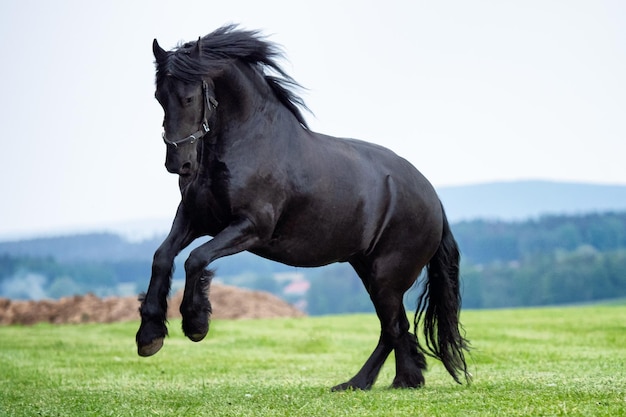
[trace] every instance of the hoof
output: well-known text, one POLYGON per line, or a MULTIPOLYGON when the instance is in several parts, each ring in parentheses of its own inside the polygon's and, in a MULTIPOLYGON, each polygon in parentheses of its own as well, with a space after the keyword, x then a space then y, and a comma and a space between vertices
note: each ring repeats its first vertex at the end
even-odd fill
POLYGON ((338 392, 352 390, 369 390, 371 387, 371 385, 367 386, 361 386, 350 381, 343 383, 335 386, 331 388, 331 392, 338 392))
POLYGON ((164 338, 157 338, 148 344, 142 346, 138 345, 138 355, 144 357, 152 356, 160 350, 163 345, 164 338))
POLYGON ((196 316, 192 319, 183 316, 182 328, 184 333, 190 340, 194 342, 198 342, 204 339, 208 333, 209 329, 209 322, 208 315, 200 315, 196 316))
POLYGON ((395 389, 412 389, 421 388, 425 384, 425 380, 423 376, 419 375, 412 378, 405 379, 401 379, 396 377, 393 382, 391 387, 395 389))
POLYGON ((345 391, 349 389, 353 389, 351 385, 350 384, 346 382, 347 383, 340 384, 335 386, 331 388, 331 392, 336 392, 345 391))
POLYGON ((205 333, 197 333, 189 335, 188 336, 189 339, 194 342, 199 342, 204 339, 208 332, 203 332, 205 333))

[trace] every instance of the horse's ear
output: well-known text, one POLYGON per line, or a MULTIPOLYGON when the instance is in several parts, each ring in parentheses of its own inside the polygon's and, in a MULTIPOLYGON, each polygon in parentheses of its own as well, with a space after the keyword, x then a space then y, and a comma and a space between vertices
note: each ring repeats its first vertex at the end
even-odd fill
POLYGON ((197 42, 195 46, 192 50, 190 56, 195 59, 196 59, 200 58, 201 54, 201 48, 202 50, 201 41, 201 37, 199 37, 197 42))
POLYGON ((161 62, 166 59, 167 56, 167 52, 159 46, 157 39, 154 39, 153 44, 153 53, 157 62, 161 62))

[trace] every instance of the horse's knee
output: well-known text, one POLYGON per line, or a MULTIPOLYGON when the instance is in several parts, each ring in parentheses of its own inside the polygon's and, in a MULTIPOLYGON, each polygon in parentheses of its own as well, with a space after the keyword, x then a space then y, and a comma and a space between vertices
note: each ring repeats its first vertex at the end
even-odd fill
POLYGON ((187 274, 194 274, 205 266, 203 264, 203 261, 200 260, 198 256, 193 254, 193 252, 192 252, 185 262, 184 267, 187 274))
POLYGON ((164 275, 169 275, 172 269, 173 265, 173 261, 171 256, 164 250, 159 248, 155 252, 153 256, 152 267, 153 274, 164 275))
POLYGON ((206 268, 207 264, 206 260, 199 254, 194 252, 193 250, 185 262, 184 267, 188 278, 193 277, 199 277, 202 271, 206 268))

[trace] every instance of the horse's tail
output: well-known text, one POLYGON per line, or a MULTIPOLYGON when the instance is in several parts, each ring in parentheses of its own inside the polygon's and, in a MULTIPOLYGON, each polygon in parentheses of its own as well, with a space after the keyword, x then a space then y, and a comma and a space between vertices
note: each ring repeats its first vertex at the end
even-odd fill
POLYGON ((460 332, 465 333, 459 321, 461 302, 459 272, 460 253, 450 228, 442 205, 443 223, 443 230, 442 237, 439 247, 427 266, 426 280, 422 293, 418 299, 418 304, 414 319, 415 333, 418 347, 422 352, 440 359, 447 370, 457 383, 461 383, 459 372, 469 384, 472 375, 468 372, 463 351, 469 351, 469 343, 460 332), (426 349, 421 345, 417 336, 419 323, 423 320, 424 335, 426 342, 426 349))

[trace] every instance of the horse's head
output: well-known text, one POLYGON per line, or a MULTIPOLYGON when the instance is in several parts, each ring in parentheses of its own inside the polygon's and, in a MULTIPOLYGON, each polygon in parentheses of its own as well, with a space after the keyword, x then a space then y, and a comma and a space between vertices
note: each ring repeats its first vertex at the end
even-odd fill
POLYGON ((186 54, 185 60, 201 60, 200 40, 191 48, 168 52, 162 49, 155 38, 153 45, 153 51, 156 61, 157 69, 156 98, 164 110, 163 131, 163 138, 167 146, 167 151, 165 165, 169 172, 178 174, 182 177, 188 177, 195 173, 199 164, 197 151, 201 140, 210 132, 209 121, 212 114, 217 106, 217 102, 214 97, 214 89, 212 83, 209 79, 204 79, 199 75, 193 79, 176 77, 167 67, 176 68, 176 54, 186 54))

